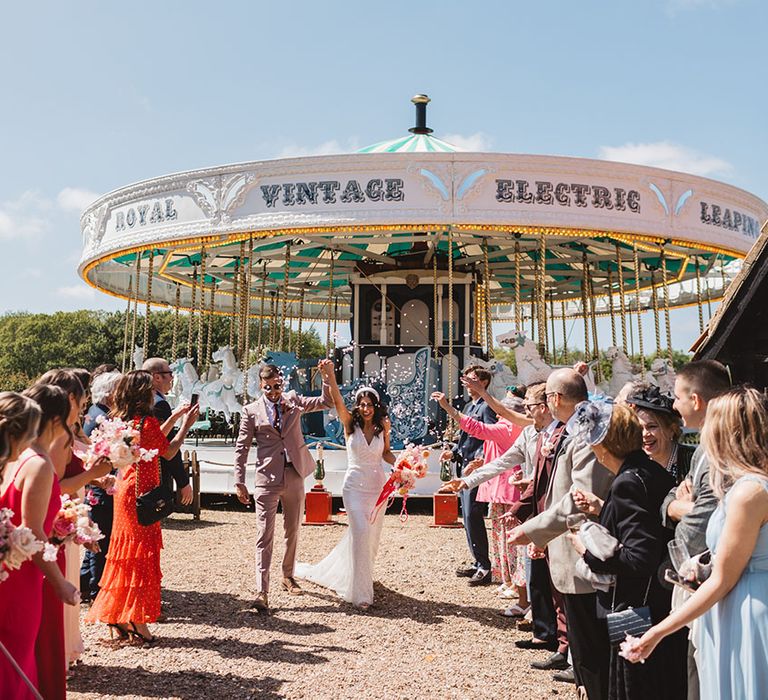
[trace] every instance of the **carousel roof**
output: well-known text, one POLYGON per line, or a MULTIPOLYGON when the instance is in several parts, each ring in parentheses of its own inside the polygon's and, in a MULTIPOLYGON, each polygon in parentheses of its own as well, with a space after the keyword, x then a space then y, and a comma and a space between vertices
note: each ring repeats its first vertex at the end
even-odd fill
POLYGON ((461 152, 462 149, 438 138, 427 134, 411 134, 410 136, 384 141, 370 145, 358 150, 359 153, 417 153, 440 152, 461 152))

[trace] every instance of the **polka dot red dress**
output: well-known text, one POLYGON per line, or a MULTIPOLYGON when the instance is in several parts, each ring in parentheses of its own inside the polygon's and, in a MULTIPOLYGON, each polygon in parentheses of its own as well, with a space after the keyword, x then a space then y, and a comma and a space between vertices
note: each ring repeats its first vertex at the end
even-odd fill
MULTIPOLYGON (((99 621, 112 624, 143 623, 156 622, 161 610, 160 589, 162 575, 160 568, 160 551, 162 547, 161 527, 159 522, 146 526, 139 525, 136 512, 136 494, 137 464, 127 467, 114 499, 114 517, 112 534, 104 572, 99 585, 101 589, 86 618, 88 622, 99 621)), ((150 416, 145 418, 141 432, 141 447, 147 449, 157 449, 160 456, 167 450, 168 442, 156 418, 150 416)), ((160 484, 159 456, 150 461, 138 463, 138 493, 143 494, 160 484)), ((135 417, 132 424, 138 428, 141 420, 135 417)))

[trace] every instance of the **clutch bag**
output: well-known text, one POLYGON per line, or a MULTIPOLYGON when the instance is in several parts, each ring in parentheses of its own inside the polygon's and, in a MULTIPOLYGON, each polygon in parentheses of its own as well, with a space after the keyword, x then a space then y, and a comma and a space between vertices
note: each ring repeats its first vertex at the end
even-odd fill
POLYGON ((625 610, 618 612, 612 612, 607 614, 606 619, 609 639, 612 644, 616 644, 624 641, 627 635, 637 637, 641 636, 652 627, 650 608, 646 606, 634 608, 632 606, 625 610))

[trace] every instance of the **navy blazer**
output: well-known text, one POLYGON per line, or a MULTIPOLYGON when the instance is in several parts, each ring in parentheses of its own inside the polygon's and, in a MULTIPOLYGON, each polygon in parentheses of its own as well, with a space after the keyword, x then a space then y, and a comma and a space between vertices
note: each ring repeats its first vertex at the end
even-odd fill
MULTIPOLYGON (((461 476, 462 467, 474 458, 482 456, 484 440, 469 435, 466 431, 460 431, 460 436, 456 445, 453 449, 453 460, 457 465, 457 476, 461 476)), ((487 424, 493 424, 497 422, 498 418, 496 414, 482 398, 466 404, 462 412, 466 416, 487 424)))
MULTIPOLYGON (((163 482, 173 489, 173 482, 175 482, 177 490, 183 488, 189 484, 189 476, 183 462, 182 451, 181 449, 169 460, 160 457, 161 474, 163 478, 163 482)), ((155 394, 155 403, 153 409, 153 413, 161 425, 171 417, 172 410, 167 400, 158 394, 155 394)), ((179 430, 175 426, 170 432, 167 437, 169 441, 175 437, 179 430)))
MULTIPOLYGON (((647 603, 651 608, 654 624, 667 615, 670 609, 671 593, 661 585, 658 575, 658 568, 666 556, 666 546, 671 534, 662 524, 660 514, 661 503, 674 484, 674 477, 640 450, 628 454, 613 482, 600 514, 599 521, 622 545, 612 557, 603 562, 587 551, 583 559, 594 572, 616 574, 615 611, 623 610, 630 606, 641 607, 650 581, 647 603)), ((612 609, 614 591, 613 586, 608 592, 598 591, 598 616, 602 617, 612 609)))

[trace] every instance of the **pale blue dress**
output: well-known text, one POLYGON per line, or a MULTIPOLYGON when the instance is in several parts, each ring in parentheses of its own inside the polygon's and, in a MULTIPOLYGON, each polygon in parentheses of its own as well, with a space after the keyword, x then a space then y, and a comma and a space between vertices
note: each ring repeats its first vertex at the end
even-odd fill
MULTIPOLYGON (((693 632, 700 683, 700 700, 765 700, 768 696, 768 524, 761 527, 753 553, 739 581, 729 594, 696 621, 693 632)), ((718 543, 724 527, 729 492, 710 518, 706 538, 708 547, 716 557, 718 543)), ((748 480, 760 483, 768 492, 768 480, 756 475, 745 475, 735 483, 748 480)))

